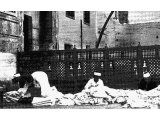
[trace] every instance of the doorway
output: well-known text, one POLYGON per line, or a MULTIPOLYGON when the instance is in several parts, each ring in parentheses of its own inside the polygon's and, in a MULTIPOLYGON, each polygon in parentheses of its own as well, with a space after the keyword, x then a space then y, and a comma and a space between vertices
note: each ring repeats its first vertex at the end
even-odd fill
POLYGON ((32 17, 25 14, 24 15, 23 29, 24 37, 24 51, 27 52, 32 51, 32 17))
POLYGON ((64 44, 64 50, 71 50, 73 47, 73 45, 69 44, 64 44))

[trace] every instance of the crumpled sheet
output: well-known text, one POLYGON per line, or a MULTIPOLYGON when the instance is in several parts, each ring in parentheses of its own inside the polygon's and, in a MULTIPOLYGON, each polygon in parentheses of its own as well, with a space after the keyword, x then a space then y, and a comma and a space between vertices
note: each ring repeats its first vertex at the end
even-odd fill
POLYGON ((59 100, 60 101, 54 104, 61 105, 85 105, 83 104, 90 105, 104 105, 118 103, 122 105, 122 108, 158 108, 158 107, 160 103, 160 85, 157 87, 149 91, 137 90, 129 90, 131 89, 126 90, 120 89, 116 89, 110 88, 106 86, 99 88, 97 87, 91 88, 88 90, 82 90, 81 92, 74 94, 66 94, 62 96, 61 97, 59 100))

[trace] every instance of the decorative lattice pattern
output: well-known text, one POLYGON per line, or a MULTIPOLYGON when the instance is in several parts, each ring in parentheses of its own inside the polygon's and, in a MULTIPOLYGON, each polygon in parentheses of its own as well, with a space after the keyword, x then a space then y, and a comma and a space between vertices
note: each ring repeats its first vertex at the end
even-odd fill
POLYGON ((97 60, 104 59, 104 56, 103 51, 93 51, 92 54, 92 58, 93 60, 97 60))
POLYGON ((160 75, 160 60, 158 59, 148 59, 148 66, 147 64, 150 74, 155 77, 159 77, 160 75))
POLYGON ((80 63, 82 64, 82 66, 81 70, 82 69, 83 76, 86 76, 87 74, 87 63, 88 62, 84 61, 80 63))
POLYGON ((109 59, 132 59, 137 57, 137 50, 132 48, 133 49, 120 49, 116 50, 118 49, 113 49, 109 51, 109 59))
POLYGON ((155 57, 155 52, 156 54, 155 49, 144 49, 142 52, 143 58, 151 58, 155 57))
POLYGON ((57 79, 62 80, 65 78, 65 63, 63 62, 57 62, 56 65, 55 70, 55 74, 57 77, 57 79))
POLYGON ((86 60, 87 56, 87 55, 86 51, 79 51, 81 52, 77 52, 78 58, 78 60, 86 60))
POLYGON ((160 46, 137 46, 139 47, 121 48, 115 48, 95 49, 79 50, 77 49, 65 51, 64 50, 54 51, 48 51, 44 52, 36 51, 28 53, 19 53, 17 58, 18 68, 19 72, 26 73, 31 73, 37 70, 41 70, 45 71, 50 70, 50 81, 54 81, 56 80, 60 87, 66 89, 65 91, 69 90, 74 90, 81 89, 78 87, 84 87, 84 83, 92 77, 93 77, 93 72, 97 70, 101 72, 104 83, 110 87, 119 88, 137 88, 138 79, 141 79, 144 71, 149 71, 153 78, 160 79, 160 66, 159 68, 160 60, 160 46))

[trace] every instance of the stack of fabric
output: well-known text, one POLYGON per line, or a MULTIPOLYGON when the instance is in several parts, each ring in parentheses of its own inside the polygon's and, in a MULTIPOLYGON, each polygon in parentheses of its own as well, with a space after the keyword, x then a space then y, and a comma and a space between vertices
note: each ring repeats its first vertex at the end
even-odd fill
POLYGON ((6 102, 15 102, 13 103, 19 102, 17 101, 21 98, 21 94, 17 91, 9 91, 11 92, 6 92, 3 97, 6 102))
POLYGON ((46 97, 48 98, 40 97, 34 97, 32 102, 33 106, 51 106, 53 102, 52 102, 50 98, 46 97))

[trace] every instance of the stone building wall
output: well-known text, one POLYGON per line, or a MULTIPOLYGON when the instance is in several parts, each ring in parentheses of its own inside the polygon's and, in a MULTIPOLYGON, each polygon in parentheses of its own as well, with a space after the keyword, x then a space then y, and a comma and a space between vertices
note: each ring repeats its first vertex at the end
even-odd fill
POLYGON ((23 17, 23 12, 9 11, 1 11, 0 14, 0 81, 9 80, 11 79, 12 75, 16 73, 16 54, 17 50, 23 50, 23 23, 22 25, 23 17))

